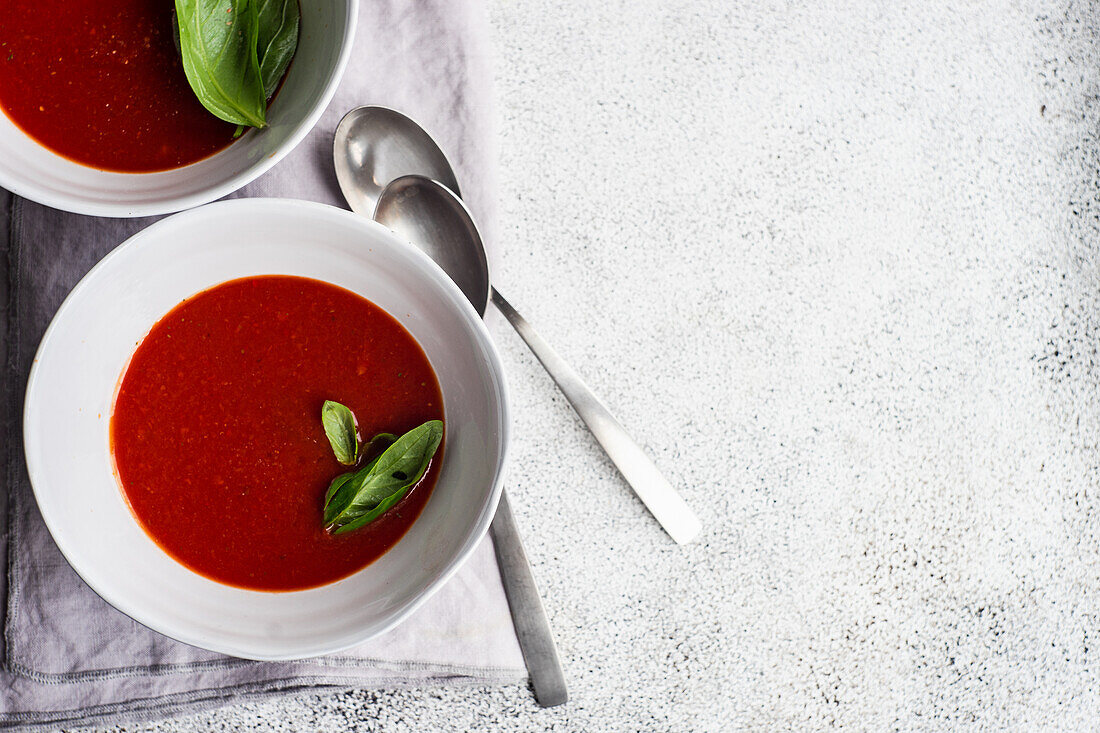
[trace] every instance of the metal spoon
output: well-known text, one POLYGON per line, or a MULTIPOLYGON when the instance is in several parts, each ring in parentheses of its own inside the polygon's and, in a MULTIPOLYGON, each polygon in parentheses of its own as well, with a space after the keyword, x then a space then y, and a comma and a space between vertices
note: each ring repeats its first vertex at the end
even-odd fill
POLYGON ((337 127, 334 144, 334 161, 339 184, 353 210, 373 218, 399 233, 427 253, 451 276, 483 316, 486 293, 526 342, 637 495, 676 542, 685 543, 693 539, 702 528, 698 518, 633 439, 567 363, 545 342, 495 288, 491 288, 484 248, 470 214, 459 198, 459 187, 452 169, 438 145, 417 123, 399 112, 384 107, 361 107, 348 112, 337 127), (410 173, 419 176, 395 180, 410 173))

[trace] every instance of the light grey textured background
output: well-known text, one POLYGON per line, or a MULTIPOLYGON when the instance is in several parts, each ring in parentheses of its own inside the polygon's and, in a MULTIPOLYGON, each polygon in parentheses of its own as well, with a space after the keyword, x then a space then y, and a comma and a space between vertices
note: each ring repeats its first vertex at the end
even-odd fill
POLYGON ((702 515, 707 533, 691 548, 674 547, 632 496, 516 337, 497 328, 517 411, 511 490, 563 654, 574 700, 562 708, 540 712, 524 688, 421 690, 296 697, 131 730, 582 730, 895 729, 1087 729, 1100 721, 1100 257, 1100 8, 1091 3, 895 1, 843 3, 492 0, 502 115, 502 290, 585 376, 702 515))

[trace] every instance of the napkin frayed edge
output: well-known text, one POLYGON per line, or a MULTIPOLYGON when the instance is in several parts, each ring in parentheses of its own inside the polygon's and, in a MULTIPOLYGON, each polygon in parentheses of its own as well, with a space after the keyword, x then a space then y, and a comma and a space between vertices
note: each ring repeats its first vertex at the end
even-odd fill
POLYGON ((419 680, 397 677, 383 677, 373 680, 370 688, 361 688, 362 680, 337 678, 330 675, 294 676, 283 679, 243 683, 233 686, 184 692, 62 711, 10 713, 0 712, 0 728, 13 731, 51 730, 64 723, 83 726, 116 721, 118 715, 126 715, 128 722, 140 722, 200 713, 247 700, 260 700, 296 692, 326 694, 366 689, 373 693, 401 689, 416 689, 440 686, 477 686, 526 683, 526 674, 511 673, 493 677, 472 678, 463 676, 438 675, 419 680))

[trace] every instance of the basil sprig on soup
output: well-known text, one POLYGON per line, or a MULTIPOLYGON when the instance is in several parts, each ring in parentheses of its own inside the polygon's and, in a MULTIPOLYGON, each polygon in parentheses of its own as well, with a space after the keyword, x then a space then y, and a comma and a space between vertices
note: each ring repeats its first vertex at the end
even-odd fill
POLYGON ((188 82, 201 104, 218 118, 238 125, 238 133, 245 127, 266 127, 266 108, 296 51, 299 31, 299 11, 297 0, 175 0, 177 32, 182 63, 188 82))
MULTIPOLYGON (((324 501, 323 524, 335 535, 358 529, 375 520, 401 500, 409 490, 423 478, 443 437, 443 423, 438 420, 430 420, 398 437, 388 433, 379 433, 367 444, 368 451, 376 448, 378 452, 359 471, 343 473, 334 479, 327 490, 324 501)), ((322 422, 337 459, 341 464, 354 465, 361 455, 353 414, 346 406, 327 400, 322 407, 322 422)))

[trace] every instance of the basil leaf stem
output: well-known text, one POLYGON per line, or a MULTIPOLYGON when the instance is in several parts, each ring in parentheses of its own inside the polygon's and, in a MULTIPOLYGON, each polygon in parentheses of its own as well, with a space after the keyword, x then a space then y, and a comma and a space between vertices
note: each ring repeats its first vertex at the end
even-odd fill
POLYGON ((350 409, 340 403, 326 400, 323 405, 321 416, 322 424, 337 460, 344 465, 353 466, 357 463, 359 455, 359 446, 355 418, 350 409))

